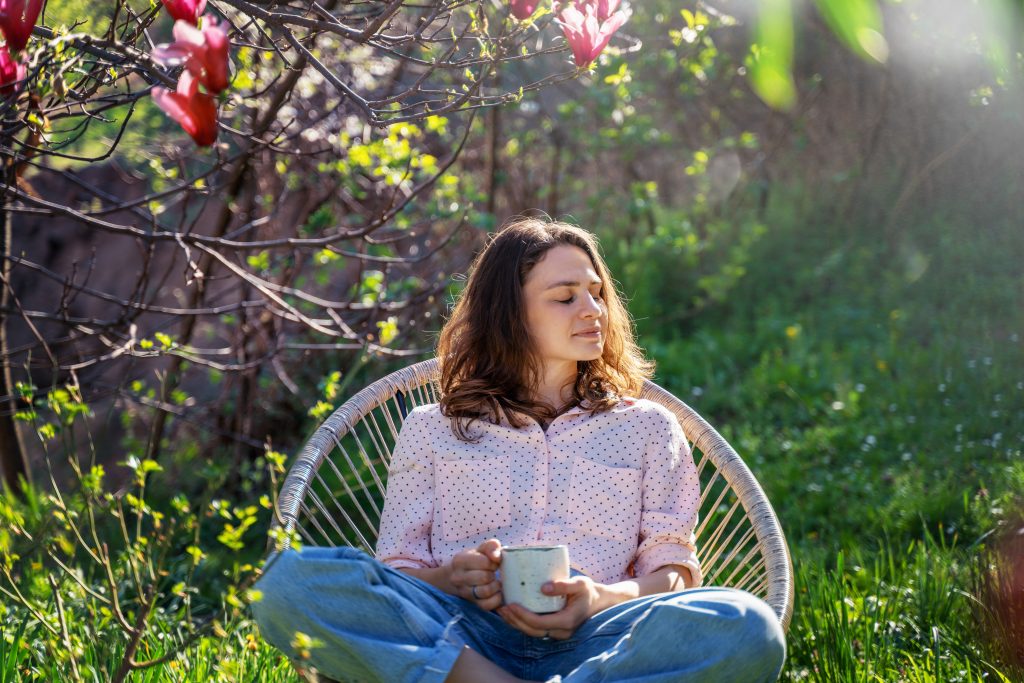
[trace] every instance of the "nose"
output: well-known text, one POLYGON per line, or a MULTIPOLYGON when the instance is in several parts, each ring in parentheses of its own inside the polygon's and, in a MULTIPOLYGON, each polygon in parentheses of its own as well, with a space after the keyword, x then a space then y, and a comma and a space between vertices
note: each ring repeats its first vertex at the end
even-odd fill
POLYGON ((600 318, 604 313, 604 303, 600 300, 587 293, 583 300, 582 317, 589 319, 594 318, 600 318))

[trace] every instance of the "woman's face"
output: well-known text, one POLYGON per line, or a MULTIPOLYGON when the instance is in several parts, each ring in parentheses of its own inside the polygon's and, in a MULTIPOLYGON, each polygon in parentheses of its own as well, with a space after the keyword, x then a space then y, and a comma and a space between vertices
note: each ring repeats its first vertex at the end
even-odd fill
POLYGON ((595 360, 601 356, 605 340, 607 312, 602 296, 603 284, 587 253, 579 247, 561 244, 551 248, 527 275, 523 288, 528 329, 539 359, 548 371, 555 370, 557 365, 564 364, 566 371, 575 373, 577 361, 595 360))

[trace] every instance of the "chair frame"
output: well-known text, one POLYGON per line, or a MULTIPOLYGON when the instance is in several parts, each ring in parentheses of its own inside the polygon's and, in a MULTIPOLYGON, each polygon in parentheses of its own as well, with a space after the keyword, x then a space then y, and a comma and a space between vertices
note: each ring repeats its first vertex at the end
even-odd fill
MULTIPOLYGON (((698 525, 698 554, 700 558, 702 539, 707 535, 719 549, 708 558, 712 566, 733 539, 738 527, 728 533, 724 528, 740 505, 750 526, 742 538, 756 539, 756 545, 741 558, 739 567, 744 568, 749 560, 753 565, 740 580, 735 569, 722 583, 713 583, 718 577, 701 560, 709 585, 735 585, 756 579, 757 592, 774 610, 784 630, 788 630, 793 608, 794 588, 792 562, 781 526, 767 497, 748 467, 721 435, 694 410, 657 384, 645 380, 640 396, 663 405, 674 414, 695 451, 704 454, 697 467, 702 470, 708 461, 715 467, 714 478, 721 477, 727 482, 711 509, 719 509, 727 492, 731 491, 736 499, 718 527, 708 530, 698 525), (754 551, 762 557, 754 562, 754 551)), ((439 370, 435 357, 394 372, 364 388, 332 413, 313 434, 290 469, 280 492, 274 525, 290 533, 278 534, 277 550, 288 547, 290 534, 301 530, 303 515, 315 523, 305 502, 320 466, 348 432, 375 409, 389 401, 396 401, 403 419, 407 413, 405 401, 411 398, 417 404, 433 402, 439 370)), ((400 427, 387 415, 388 427, 395 435, 400 427)), ((360 444, 360 455, 368 465, 369 457, 360 444)), ((381 491, 384 484, 373 471, 377 486, 381 491)), ((734 547, 741 550, 748 541, 743 541, 734 547)), ((318 498, 314 503, 326 514, 318 498)), ((735 560, 736 549, 728 560, 735 560)), ((702 510, 705 493, 702 486, 702 510)))

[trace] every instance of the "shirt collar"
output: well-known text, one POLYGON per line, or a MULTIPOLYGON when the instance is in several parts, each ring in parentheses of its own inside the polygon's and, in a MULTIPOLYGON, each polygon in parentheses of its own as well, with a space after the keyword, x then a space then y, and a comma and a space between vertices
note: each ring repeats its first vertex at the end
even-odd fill
MULTIPOLYGON (((555 418, 556 420, 564 416, 572 416, 582 414, 587 414, 591 413, 594 407, 593 402, 585 398, 555 418)), ((510 426, 505 410, 499 409, 500 413, 499 424, 506 426, 510 426)))

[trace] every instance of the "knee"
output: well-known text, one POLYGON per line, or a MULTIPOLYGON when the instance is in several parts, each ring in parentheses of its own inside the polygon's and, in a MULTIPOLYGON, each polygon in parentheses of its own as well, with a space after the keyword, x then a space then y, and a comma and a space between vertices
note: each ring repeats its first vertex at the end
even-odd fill
POLYGON ((272 634, 280 627, 281 621, 291 613, 289 605, 294 596, 294 578, 297 553, 293 550, 285 550, 270 557, 264 566, 263 574, 253 587, 256 594, 250 608, 253 616, 265 638, 270 639, 272 634))
POLYGON ((251 612, 266 639, 280 647, 279 640, 289 632, 303 629, 303 623, 311 612, 316 612, 323 596, 331 594, 332 589, 352 577, 358 580, 365 577, 364 563, 373 561, 366 554, 351 548, 329 548, 309 547, 300 551, 286 550, 271 556, 265 565, 263 575, 254 586, 257 596, 251 606, 251 612))
POLYGON ((750 669, 764 672, 767 680, 775 680, 781 671, 786 654, 785 637, 782 627, 775 612, 766 602, 747 592, 736 590, 730 590, 730 599, 742 617, 738 625, 737 642, 743 643, 737 654, 745 658, 750 669))
POLYGON ((720 655, 731 662, 730 666, 747 673, 749 681, 775 680, 781 671, 785 657, 785 637, 777 616, 772 608, 762 600, 747 592, 733 589, 715 587, 682 592, 656 605, 651 616, 663 626, 679 627, 692 632, 696 620, 703 635, 726 648, 720 655))

